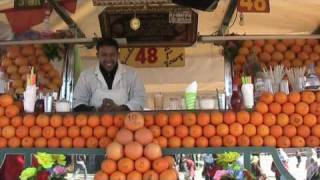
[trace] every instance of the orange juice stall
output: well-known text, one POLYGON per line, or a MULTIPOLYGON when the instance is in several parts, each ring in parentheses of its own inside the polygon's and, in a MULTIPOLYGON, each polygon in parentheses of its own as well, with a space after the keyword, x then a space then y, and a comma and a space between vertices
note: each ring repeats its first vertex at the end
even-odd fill
POLYGON ((82 179, 111 180, 137 179, 150 180, 170 180, 187 178, 202 179, 255 179, 284 178, 289 180, 318 177, 318 150, 320 143, 320 79, 320 39, 318 23, 320 4, 314 0, 306 2, 278 0, 226 1, 219 0, 188 3, 180 0, 157 0, 151 3, 130 0, 122 2, 101 0, 86 1, 80 0, 35 2, 30 4, 20 0, 0 2, 0 53, 1 57, 0 76, 0 160, 2 165, 0 179, 53 179, 76 178, 79 169, 84 171, 82 179), (72 112, 74 88, 80 73, 87 68, 98 63, 95 46, 98 37, 114 37, 120 45, 119 62, 134 68, 143 81, 146 92, 144 111, 84 112, 72 112), (24 21, 13 20, 15 13, 20 14, 24 21), (29 17, 39 17, 27 24, 29 17), (301 161, 307 168, 300 168, 301 161), (264 170, 257 173, 257 167, 264 170), (297 159, 298 165, 292 165, 297 159))

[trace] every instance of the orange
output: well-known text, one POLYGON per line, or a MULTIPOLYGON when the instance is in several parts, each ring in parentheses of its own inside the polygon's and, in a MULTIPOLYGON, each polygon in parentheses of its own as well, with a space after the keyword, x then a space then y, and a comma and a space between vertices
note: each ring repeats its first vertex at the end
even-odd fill
POLYGON ((271 104, 274 100, 274 97, 272 93, 268 92, 263 92, 260 97, 259 100, 261 102, 263 102, 267 104, 271 104))
POLYGON ((159 137, 161 134, 161 130, 159 126, 155 125, 151 126, 148 128, 150 129, 152 133, 154 138, 159 137))
POLYGON ((307 137, 311 134, 311 131, 309 127, 305 125, 302 125, 298 127, 297 130, 297 134, 302 137, 306 138, 307 137))
POLYGON ((171 137, 175 135, 175 130, 173 126, 169 125, 166 125, 162 127, 161 132, 162 136, 167 137, 167 138, 171 137))
POLYGON ((59 148, 60 146, 60 142, 58 138, 54 137, 47 140, 49 141, 47 143, 49 148, 59 148))
POLYGON ((45 139, 49 139, 55 136, 55 129, 52 127, 49 126, 42 129, 42 137, 47 138, 45 139))
POLYGON ((13 104, 14 100, 12 96, 8 94, 4 94, 0 96, 0 106, 2 107, 6 107, 12 104, 13 104))
POLYGON ((282 127, 279 125, 274 125, 270 127, 270 134, 276 138, 282 136, 283 132, 282 127))
POLYGON ((269 105, 269 112, 276 115, 277 113, 278 115, 281 111, 281 105, 278 103, 274 102, 270 104, 269 105))
POLYGON ((281 126, 282 127, 288 124, 289 124, 289 116, 288 115, 284 113, 281 113, 277 115, 277 124, 281 126))
POLYGON ((107 136, 113 139, 113 137, 114 139, 119 129, 118 127, 114 126, 110 126, 107 130, 107 136))
MULTIPOLYGON (((125 118, 125 114, 119 113, 120 114, 115 114, 113 118, 113 121, 112 121, 116 127, 122 127, 123 125, 124 120, 125 118)), ((102 119, 103 120, 101 117, 101 123, 103 122, 102 119)), ((112 116, 109 117, 112 118, 112 116)))
POLYGON ((268 105, 264 102, 258 102, 257 104, 256 102, 255 109, 256 111, 262 114, 267 113, 269 109, 268 110, 268 105))
MULTIPOLYGON (((169 116, 169 125, 173 126, 174 127, 175 127, 182 124, 182 117, 181 113, 177 112, 172 112, 169 116)), ((146 122, 145 123, 146 125, 146 122)))
POLYGON ((16 116, 12 118, 10 124, 15 127, 18 127, 22 125, 22 117, 20 116, 16 116))
POLYGON ((99 148, 105 148, 113 141, 108 137, 102 137, 100 138, 99 139, 99 143, 98 141, 99 148))
POLYGON ((283 92, 278 92, 274 94, 274 98, 275 102, 280 103, 278 104, 283 104, 287 102, 287 95, 283 92))
POLYGON ((189 130, 189 135, 195 138, 197 138, 201 136, 202 136, 202 127, 198 125, 194 125, 190 127, 189 130))
POLYGON ((312 134, 313 135, 319 138, 320 138, 320 124, 315 124, 317 125, 313 126, 311 130, 312 134))
POLYGON ((243 125, 248 123, 250 120, 250 114, 246 111, 240 111, 236 113, 237 122, 238 122, 243 125))
POLYGON ((246 124, 245 126, 244 124, 243 131, 244 135, 248 136, 249 137, 254 136, 252 135, 256 135, 256 126, 255 126, 252 124, 246 124))
POLYGON ((35 147, 39 148, 43 148, 47 147, 47 140, 46 139, 42 137, 39 137, 35 139, 34 143, 35 147))
POLYGON ((109 178, 111 180, 126 180, 126 175, 123 173, 119 171, 116 171, 110 175, 109 178))
POLYGON ((5 116, 1 116, 0 119, 0 127, 2 127, 6 126, 10 124, 10 119, 9 118, 5 116))
POLYGON ((129 174, 128 173, 126 178, 128 179, 137 180, 142 180, 142 173, 139 172, 134 170, 135 171, 131 171, 129 174))
POLYGON ((81 136, 85 138, 91 137, 93 135, 93 131, 92 127, 88 126, 83 126, 82 128, 81 126, 80 132, 81 136))
POLYGON ((143 180, 158 180, 159 178, 159 174, 152 170, 150 170, 146 171, 143 175, 143 180))
POLYGON ((74 125, 75 123, 74 117, 73 114, 66 114, 63 118, 63 126, 68 127, 70 127, 74 125))
POLYGON ((22 138, 21 142, 21 146, 25 148, 30 148, 34 147, 34 139, 31 137, 27 136, 27 137, 22 138))
POLYGON ((0 106, 0 116, 3 116, 5 113, 5 108, 0 106))
POLYGON ((229 134, 229 129, 228 125, 227 125, 223 123, 221 124, 219 124, 216 128, 216 134, 219 136, 224 136, 228 134, 229 134))
POLYGON ((307 103, 303 102, 300 102, 295 105, 295 109, 296 113, 300 113, 299 114, 304 116, 305 115, 309 112, 309 105, 307 103))
POLYGON ((163 136, 160 136, 156 138, 157 143, 159 144, 161 148, 166 148, 168 144, 167 138, 163 136))
POLYGON ((271 126, 275 124, 276 124, 276 116, 274 114, 270 113, 267 113, 263 115, 264 119, 263 118, 263 123, 267 126, 271 126))
POLYGON ((75 137, 72 142, 73 147, 76 148, 84 148, 85 146, 86 141, 85 140, 83 137, 75 137))
MULTIPOLYGON (((144 114, 145 123, 144 121, 144 123, 145 127, 149 127, 153 125, 154 125, 154 117, 152 113, 148 113, 144 114)), ((170 123, 170 117, 169 119, 169 125, 170 123)), ((175 120, 174 122, 176 122, 175 120)))
POLYGON ((107 128, 103 126, 99 125, 101 126, 98 126, 94 127, 93 134, 95 137, 99 138, 103 137, 107 135, 107 128))
POLYGON ((39 114, 36 118, 36 125, 37 125, 42 128, 48 126, 49 126, 49 116, 45 114, 39 114))
POLYGON ((86 139, 86 147, 89 148, 97 148, 99 144, 99 142, 97 138, 95 137, 90 137, 86 139))
POLYGON ((147 172, 150 168, 151 167, 151 163, 147 158, 143 157, 140 158, 136 160, 135 161, 135 170, 137 170, 139 172, 143 173, 147 172))
POLYGON ((318 116, 319 114, 320 116, 320 103, 318 102, 314 102, 309 105, 310 113, 311 113, 318 116))
POLYGON ((288 102, 282 105, 282 112, 288 114, 289 115, 295 112, 295 108, 294 104, 288 102))
POLYGON ((301 94, 301 100, 306 103, 309 104, 310 104, 316 100, 316 97, 314 93, 310 91, 303 91, 301 94))
POLYGON ((18 106, 14 104, 12 104, 8 106, 5 108, 5 115, 10 118, 14 117, 14 116, 18 115, 20 110, 18 106))
POLYGON ((276 138, 273 136, 267 135, 269 136, 265 136, 263 140, 264 142, 264 144, 265 146, 274 147, 276 146, 276 138))
POLYGON ((263 117, 261 113, 255 111, 251 113, 250 123, 257 126, 258 125, 262 124, 263 122, 263 117))
POLYGON ((38 126, 34 126, 30 128, 29 131, 29 135, 34 138, 38 138, 42 136, 42 129, 38 126))
POLYGON ((264 137, 265 136, 269 135, 269 131, 270 133, 269 127, 263 124, 261 126, 260 124, 257 128, 257 135, 264 137))
POLYGON ((105 159, 101 164, 101 166, 100 167, 103 172, 107 174, 111 174, 117 170, 117 164, 114 160, 110 159, 105 159))
POLYGON ((283 132, 284 136, 291 137, 295 136, 297 132, 297 131, 296 127, 290 124, 283 127, 283 132))
POLYGON ((297 127, 303 124, 303 117, 299 114, 295 113, 291 115, 290 116, 290 124, 295 125, 293 126, 297 127))
POLYGON ((87 115, 83 114, 79 114, 77 115, 76 115, 75 119, 75 123, 78 127, 82 127, 86 125, 87 125, 88 118, 87 115))
POLYGON ((55 129, 55 135, 57 138, 61 138, 66 137, 68 133, 68 129, 65 127, 62 126, 55 129))
POLYGON ((207 137, 208 138, 209 138, 214 135, 215 135, 216 129, 215 131, 215 126, 214 126, 210 124, 209 124, 203 127, 203 136, 207 137))
POLYGON ((209 146, 212 147, 221 147, 222 145, 222 140, 221 136, 212 136, 209 140, 209 146))
POLYGON ((205 148, 208 147, 209 141, 208 143, 208 139, 206 137, 200 136, 202 137, 198 137, 196 140, 196 146, 201 148, 205 148))
POLYGON ((16 137, 13 137, 9 139, 8 142, 8 147, 12 148, 16 148, 20 147, 21 143, 21 140, 20 139, 16 137))
POLYGON ((78 137, 80 134, 80 128, 76 126, 71 126, 73 127, 68 128, 68 136, 72 138, 78 137))
POLYGON ((318 137, 314 136, 309 136, 305 139, 306 143, 306 146, 309 147, 318 147, 320 143, 320 141, 318 137))
POLYGON ((305 141, 303 137, 299 136, 295 136, 291 138, 291 146, 294 147, 305 147, 305 141))
POLYGON ((225 112, 223 117, 224 123, 229 124, 231 124, 235 122, 236 120, 236 116, 234 112, 232 111, 228 111, 226 112, 225 112))
POLYGON ((102 126, 107 128, 108 127, 112 126, 113 125, 115 120, 111 114, 106 114, 108 113, 104 114, 100 117, 100 122, 102 126))
POLYGON ((190 136, 187 136, 183 138, 182 141, 182 146, 187 148, 191 148, 195 146, 195 138, 194 138, 190 136))
POLYGON ((94 115, 89 115, 88 120, 88 126, 92 127, 93 128, 98 126, 99 124, 100 126, 100 117, 97 115, 96 115, 92 114, 94 115))
POLYGON ((184 113, 183 118, 183 124, 189 127, 196 124, 197 119, 195 114, 190 112, 186 113, 184 113))
POLYGON ((234 147, 238 144, 237 143, 236 137, 235 137, 231 135, 227 135, 223 137, 223 145, 226 147, 234 147))
POLYGON ((102 171, 98 171, 98 173, 97 171, 94 177, 94 180, 108 180, 109 178, 107 174, 102 171))
POLYGON ((180 138, 176 136, 173 136, 169 138, 168 141, 168 147, 173 148, 177 148, 181 147, 181 145, 182 143, 180 138))
POLYGON ((17 126, 16 132, 16 136, 19 138, 23 138, 29 135, 29 128, 25 126, 19 126, 18 128, 17 126))
POLYGON ((197 116, 197 124, 203 127, 204 126, 210 123, 210 114, 209 114, 205 112, 200 112, 197 116))
POLYGON ((289 138, 285 136, 281 136, 277 138, 277 147, 280 148, 289 148, 291 146, 291 142, 289 138))
POLYGON ((72 138, 68 137, 62 137, 64 138, 60 139, 60 143, 62 148, 71 148, 72 146, 72 138))
POLYGON ((253 146, 262 146, 264 142, 263 139, 264 138, 259 135, 255 135, 251 137, 250 140, 250 144, 253 146))
POLYGON ((168 124, 168 115, 164 113, 158 113, 155 117, 155 124, 159 126, 160 127, 162 127, 168 124))
POLYGON ((53 128, 57 128, 61 126, 62 126, 62 116, 58 114, 53 114, 50 118, 50 126, 55 127, 53 128))
POLYGON ((316 94, 316 98, 317 102, 320 102, 320 91, 317 91, 316 94))
POLYGON ((175 131, 175 135, 181 138, 186 137, 187 136, 189 132, 188 133, 189 130, 187 126, 183 125, 180 125, 176 127, 175 131))
POLYGON ((310 114, 305 115, 303 119, 303 123, 309 127, 313 127, 317 122, 317 117, 315 115, 308 113, 310 114))
POLYGON ((241 124, 239 123, 232 123, 229 127, 230 134, 234 136, 238 136, 242 134, 243 132, 243 128, 241 124))
POLYGON ((245 147, 250 145, 250 138, 248 136, 244 135, 241 135, 237 137, 237 142, 238 146, 245 147))
POLYGON ((216 112, 212 112, 211 115, 211 123, 214 125, 218 125, 222 123, 223 123, 223 114, 220 112, 214 111, 216 112))

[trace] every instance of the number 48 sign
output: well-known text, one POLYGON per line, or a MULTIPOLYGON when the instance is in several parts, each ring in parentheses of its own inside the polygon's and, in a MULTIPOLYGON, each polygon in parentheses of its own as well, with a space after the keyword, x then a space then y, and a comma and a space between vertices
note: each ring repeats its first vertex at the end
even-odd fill
POLYGON ((147 47, 143 48, 121 48, 120 51, 120 59, 121 63, 129 65, 135 67, 175 67, 184 66, 185 64, 185 55, 184 48, 173 48, 169 47, 161 48, 150 47, 147 47))
POLYGON ((270 7, 269 0, 237 0, 237 8, 239 12, 270 12, 270 7))

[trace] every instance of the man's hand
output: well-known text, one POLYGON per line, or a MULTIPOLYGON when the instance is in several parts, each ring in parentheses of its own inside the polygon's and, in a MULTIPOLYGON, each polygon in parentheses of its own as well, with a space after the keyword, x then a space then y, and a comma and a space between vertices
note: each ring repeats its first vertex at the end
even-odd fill
POLYGON ((102 100, 104 101, 103 102, 101 106, 98 110, 101 112, 110 111, 114 111, 114 109, 116 109, 118 107, 114 102, 112 99, 106 98, 102 100))

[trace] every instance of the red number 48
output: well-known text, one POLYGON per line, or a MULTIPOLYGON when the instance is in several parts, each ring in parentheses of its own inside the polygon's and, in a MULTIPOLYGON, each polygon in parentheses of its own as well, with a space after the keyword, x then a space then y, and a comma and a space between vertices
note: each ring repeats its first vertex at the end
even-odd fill
POLYGON ((151 64, 155 63, 158 59, 157 54, 157 49, 155 48, 140 48, 140 49, 135 59, 135 61, 142 63, 140 64, 145 64, 146 61, 151 64))

